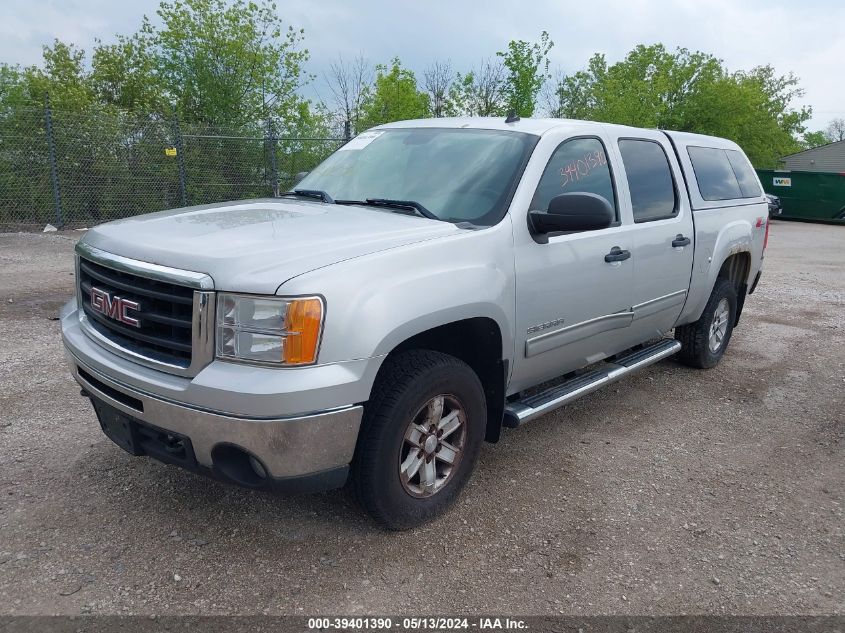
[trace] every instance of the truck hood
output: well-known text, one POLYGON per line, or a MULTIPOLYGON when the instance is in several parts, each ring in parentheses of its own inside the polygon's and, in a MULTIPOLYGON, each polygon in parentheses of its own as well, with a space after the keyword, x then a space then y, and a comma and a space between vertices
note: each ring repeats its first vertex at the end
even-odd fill
POLYGON ((461 230, 452 224, 380 209, 355 206, 343 206, 306 201, 270 199, 208 205, 161 212, 119 220, 92 228, 83 239, 85 243, 108 252, 143 261, 207 274, 212 277, 217 289, 266 294, 273 294, 282 283, 300 274, 345 260, 388 249, 452 234, 461 230))

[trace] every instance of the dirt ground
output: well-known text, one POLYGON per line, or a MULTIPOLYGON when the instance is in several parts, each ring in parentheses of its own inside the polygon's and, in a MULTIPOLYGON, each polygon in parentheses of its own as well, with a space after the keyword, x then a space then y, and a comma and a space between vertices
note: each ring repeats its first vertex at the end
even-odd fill
POLYGON ((774 222, 761 285, 749 301, 722 365, 710 371, 690 370, 669 359, 518 430, 506 430, 502 442, 484 447, 477 472, 454 511, 431 525, 406 533, 383 533, 340 492, 288 498, 236 488, 123 452, 101 434, 88 401, 81 397, 65 366, 56 312, 73 290, 72 250, 77 234, 0 234, 0 614, 474 614, 842 614, 845 610, 845 539, 843 535, 845 391, 845 227, 774 222))

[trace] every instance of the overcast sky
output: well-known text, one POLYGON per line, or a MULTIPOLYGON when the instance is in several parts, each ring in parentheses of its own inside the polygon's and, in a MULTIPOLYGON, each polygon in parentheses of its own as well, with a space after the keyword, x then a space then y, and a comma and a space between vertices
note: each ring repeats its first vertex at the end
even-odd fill
MULTIPOLYGON (((604 52, 611 62, 619 59, 636 44, 662 42, 671 48, 681 46, 716 54, 733 70, 771 63, 779 73, 796 72, 807 95, 803 101, 815 109, 811 129, 823 128, 833 117, 845 117, 845 2, 841 0, 579 0, 487 1, 435 0, 278 0, 280 14, 287 23, 305 29, 305 45, 311 52, 310 72, 318 78, 305 94, 330 97, 322 79, 327 63, 341 54, 350 58, 361 52, 374 63, 385 62, 395 56, 419 74, 434 59, 450 59, 457 70, 467 69, 506 46, 510 39, 536 40, 542 30, 548 30, 555 45, 551 52, 552 69, 570 72, 583 68, 593 52, 604 52)), ((138 28, 142 15, 154 16, 159 0, 4 0, 0 25, 0 61, 25 65, 39 62, 41 46, 57 37, 90 50, 96 37, 110 42, 116 33, 131 33, 138 28)))

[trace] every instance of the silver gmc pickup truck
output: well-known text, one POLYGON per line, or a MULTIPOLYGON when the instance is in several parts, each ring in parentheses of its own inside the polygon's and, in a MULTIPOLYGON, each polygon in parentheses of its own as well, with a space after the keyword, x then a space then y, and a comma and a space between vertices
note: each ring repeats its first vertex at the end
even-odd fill
POLYGON ((438 516, 454 501, 469 478, 484 441, 497 442, 503 429, 516 427, 671 354, 692 367, 713 368, 725 352, 747 297, 759 281, 768 228, 767 202, 754 170, 738 145, 720 138, 569 120, 509 119, 460 118, 407 121, 378 127, 355 137, 278 198, 190 207, 112 222, 89 230, 76 247, 77 294, 62 311, 62 331, 71 371, 94 408, 104 434, 125 450, 252 488, 312 491, 349 485, 367 512, 388 529, 407 529, 438 516))

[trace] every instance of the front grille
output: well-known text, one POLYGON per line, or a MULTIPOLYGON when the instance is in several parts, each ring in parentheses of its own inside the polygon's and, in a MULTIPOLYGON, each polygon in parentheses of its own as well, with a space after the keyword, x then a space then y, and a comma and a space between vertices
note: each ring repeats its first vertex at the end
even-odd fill
POLYGON ((186 368, 192 364, 192 331, 194 290, 188 287, 156 280, 103 266, 80 257, 79 270, 80 297, 84 312, 92 328, 119 346, 155 361, 186 368), (132 317, 139 321, 139 328, 110 317, 93 308, 91 301, 92 287, 105 292, 112 297, 137 302, 140 308, 132 311, 132 317))

